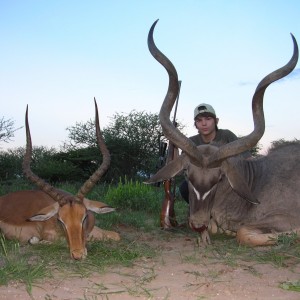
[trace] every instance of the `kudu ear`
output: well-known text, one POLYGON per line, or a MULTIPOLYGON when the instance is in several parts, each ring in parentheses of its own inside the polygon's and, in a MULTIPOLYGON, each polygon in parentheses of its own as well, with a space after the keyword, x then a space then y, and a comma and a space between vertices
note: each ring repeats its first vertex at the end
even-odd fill
POLYGON ((233 190, 241 197, 252 204, 260 204, 260 203, 255 197, 251 191, 243 176, 233 164, 232 165, 231 159, 226 159, 228 160, 224 160, 221 166, 222 171, 224 172, 233 190))
POLYGON ((115 208, 113 208, 104 203, 87 199, 88 198, 84 198, 83 202, 88 211, 92 211, 99 214, 103 214, 115 211, 115 208))
POLYGON ((173 160, 166 165, 162 168, 159 171, 143 183, 148 184, 150 184, 167 180, 175 176, 176 175, 186 167, 187 163, 187 158, 185 154, 182 154, 177 158, 173 160))
POLYGON ((28 219, 28 221, 45 221, 49 219, 54 216, 54 215, 58 213, 59 208, 59 204, 60 203, 56 202, 51 205, 44 208, 38 212, 33 216, 28 219))

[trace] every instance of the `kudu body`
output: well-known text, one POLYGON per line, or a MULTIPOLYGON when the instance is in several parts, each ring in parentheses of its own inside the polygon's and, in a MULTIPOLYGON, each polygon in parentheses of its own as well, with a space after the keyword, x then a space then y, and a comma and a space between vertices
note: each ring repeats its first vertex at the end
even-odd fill
POLYGON ((103 230, 95 226, 95 218, 94 213, 102 214, 114 211, 114 208, 110 207, 104 203, 87 199, 85 196, 94 186, 107 170, 110 164, 110 154, 105 144, 100 130, 97 105, 95 100, 96 121, 95 119, 97 141, 103 157, 103 162, 90 178, 86 181, 76 196, 69 193, 55 188, 41 179, 31 171, 30 167, 32 152, 32 145, 28 120, 28 109, 27 107, 25 120, 26 126, 26 151, 23 163, 23 172, 28 179, 40 188, 40 190, 26 190, 14 192, 0 197, 0 229, 6 238, 11 239, 16 239, 23 243, 51 242, 65 237, 68 243, 71 257, 74 259, 82 259, 87 255, 86 244, 87 240, 91 239, 96 240, 103 240, 107 239, 120 240, 119 234, 115 232, 103 230))
POLYGON ((253 97, 252 106, 254 129, 249 135, 225 145, 216 145, 212 144, 197 146, 172 125, 169 117, 178 92, 178 76, 175 68, 166 56, 158 50, 153 39, 153 33, 157 20, 151 27, 148 37, 148 45, 151 53, 164 67, 167 71, 169 76, 169 87, 160 111, 160 120, 165 136, 185 152, 177 159, 157 172, 157 173, 145 183, 152 183, 168 179, 183 171, 184 171, 189 182, 190 212, 189 223, 191 228, 201 233, 204 242, 210 243, 209 231, 213 233, 220 231, 236 235, 239 242, 245 244, 253 246, 274 244, 279 234, 295 231, 300 233, 300 144, 297 140, 274 147, 267 156, 251 160, 244 160, 239 154, 254 147, 263 135, 265 128, 263 108, 263 99, 266 88, 273 82, 288 75, 296 66, 298 59, 298 46, 293 35, 294 52, 290 61, 283 67, 269 74, 259 83, 253 97))

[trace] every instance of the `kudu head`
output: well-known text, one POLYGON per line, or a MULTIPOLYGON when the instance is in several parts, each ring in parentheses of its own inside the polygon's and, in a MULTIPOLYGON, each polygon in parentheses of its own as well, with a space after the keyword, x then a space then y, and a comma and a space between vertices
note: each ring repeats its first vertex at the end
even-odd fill
MULTIPOLYGON (((177 72, 171 61, 157 48, 154 42, 153 35, 154 29, 158 21, 153 22, 148 35, 148 47, 151 54, 167 71, 169 78, 169 86, 159 114, 160 121, 164 135, 185 153, 182 157, 163 168, 145 183, 151 183, 168 179, 187 167, 191 164, 203 170, 207 170, 211 168, 223 168, 230 182, 231 177, 237 181, 232 183, 235 185, 239 194, 252 203, 257 203, 246 184, 240 180, 228 163, 227 159, 250 149, 255 146, 264 134, 265 126, 263 107, 263 100, 265 91, 270 84, 288 75, 296 66, 298 59, 298 49, 297 42, 292 34, 294 49, 292 57, 288 63, 284 66, 264 77, 258 85, 253 96, 252 103, 252 109, 254 128, 252 132, 246 136, 227 144, 219 146, 207 145, 201 145, 197 147, 191 140, 180 132, 173 124, 170 119, 170 114, 176 99, 179 89, 177 72), (244 191, 241 186, 246 189, 244 191)), ((213 181, 208 185, 207 189, 215 184, 217 180, 215 175, 213 181)), ((195 180, 200 182, 200 178, 195 180)))
POLYGON ((103 214, 114 211, 114 209, 101 202, 86 199, 85 196, 94 186, 107 170, 110 164, 110 154, 106 146, 100 130, 98 111, 96 100, 94 98, 95 108, 95 121, 97 142, 103 157, 102 163, 99 167, 81 187, 77 195, 73 195, 64 191, 58 189, 49 184, 32 172, 30 167, 32 156, 32 144, 28 118, 28 106, 27 106, 25 119, 26 135, 26 150, 23 161, 23 171, 26 177, 39 188, 50 196, 55 201, 54 204, 44 208, 29 219, 29 221, 45 221, 56 215, 63 227, 67 241, 69 246, 70 254, 73 259, 81 259, 85 257, 87 253, 86 248, 86 241, 88 233, 94 228, 95 219, 92 212, 103 214))

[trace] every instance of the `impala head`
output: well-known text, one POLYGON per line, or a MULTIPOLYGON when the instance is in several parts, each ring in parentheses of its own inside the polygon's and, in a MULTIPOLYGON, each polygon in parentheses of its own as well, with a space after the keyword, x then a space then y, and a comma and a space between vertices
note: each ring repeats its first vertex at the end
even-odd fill
POLYGON ((88 235, 94 227, 95 219, 93 213, 107 213, 115 210, 102 202, 87 200, 85 196, 94 186, 107 170, 110 164, 110 154, 105 144, 100 130, 98 112, 96 100, 94 100, 95 104, 95 121, 97 142, 103 156, 103 162, 87 181, 83 184, 76 196, 64 191, 57 189, 46 182, 33 173, 30 167, 32 152, 32 146, 31 137, 28 119, 28 108, 27 106, 25 119, 26 133, 26 151, 23 162, 23 171, 26 177, 43 191, 49 195, 55 202, 51 205, 42 209, 29 219, 29 221, 45 221, 56 216, 63 227, 70 251, 72 259, 81 259, 85 257, 87 253, 86 248, 86 240, 88 235))
POLYGON ((203 153, 207 151, 207 147, 201 146, 197 146, 187 137, 180 132, 173 124, 170 119, 170 114, 176 99, 179 89, 177 72, 171 61, 157 48, 154 42, 153 35, 154 29, 158 21, 153 22, 148 35, 148 44, 149 50, 153 57, 165 68, 168 73, 169 79, 169 86, 159 114, 160 122, 165 136, 188 155, 192 163, 200 167, 220 167, 222 162, 228 158, 239 154, 254 147, 264 134, 265 126, 263 107, 263 101, 265 90, 271 83, 288 75, 296 66, 298 59, 298 48, 297 43, 293 35, 292 36, 294 47, 294 51, 291 59, 286 65, 271 73, 261 80, 257 87, 252 100, 252 108, 254 128, 251 133, 244 137, 220 147, 212 147, 208 156, 203 153))

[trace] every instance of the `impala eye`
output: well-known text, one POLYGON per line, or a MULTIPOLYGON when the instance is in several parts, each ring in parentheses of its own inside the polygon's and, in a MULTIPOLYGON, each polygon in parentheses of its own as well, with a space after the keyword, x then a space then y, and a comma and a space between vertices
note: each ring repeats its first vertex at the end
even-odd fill
POLYGON ((61 223, 63 223, 61 219, 61 218, 58 217, 57 220, 61 223))
POLYGON ((83 218, 82 223, 84 224, 87 220, 87 213, 83 218))
POLYGON ((65 228, 66 227, 65 224, 61 218, 57 218, 57 219, 61 225, 65 228))

